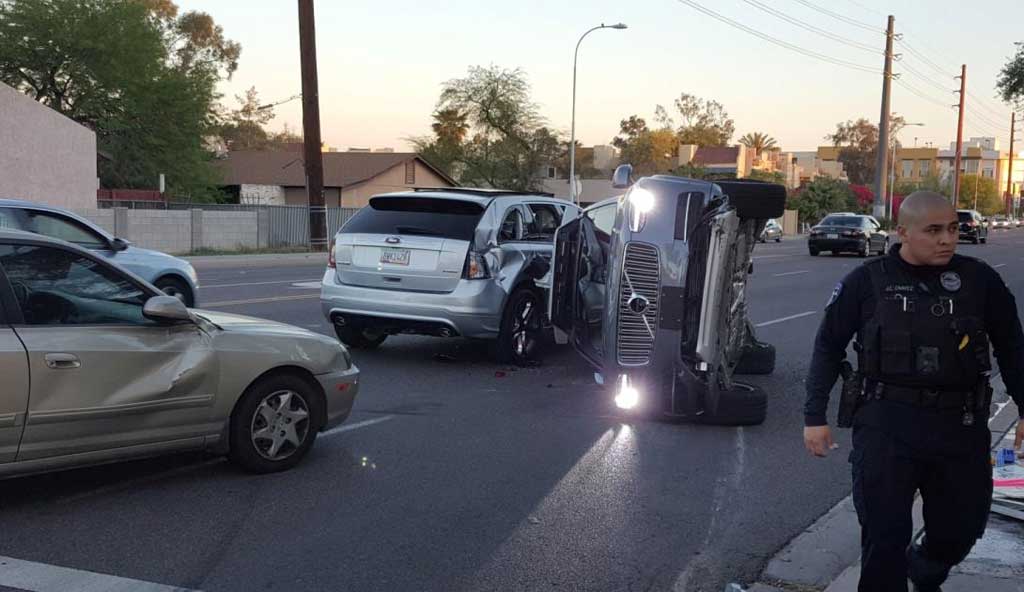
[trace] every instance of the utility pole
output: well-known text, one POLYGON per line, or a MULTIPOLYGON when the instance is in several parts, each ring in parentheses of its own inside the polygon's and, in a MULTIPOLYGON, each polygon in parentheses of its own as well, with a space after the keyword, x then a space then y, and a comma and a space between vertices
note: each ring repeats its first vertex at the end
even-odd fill
POLYGON ((963 64, 960 79, 960 84, 958 110, 958 119, 957 140, 955 152, 953 197, 952 198, 954 207, 958 207, 959 202, 960 182, 960 171, 962 155, 963 121, 964 123, 967 66, 963 64))
POLYGON ((886 208, 885 203, 890 125, 890 97, 892 77, 893 48, 894 34, 894 16, 889 15, 887 29, 881 109, 879 128, 878 154, 876 165, 875 200, 873 206, 873 213, 876 218, 885 218, 886 208))
POLYGON ((316 55, 315 24, 313 0, 298 0, 303 113, 304 162, 309 214, 309 243, 312 251, 327 251, 327 235, 326 212, 323 185, 323 166, 321 144, 316 55))
POLYGON ((1015 124, 1015 111, 1011 111, 1011 127, 1009 153, 1007 176, 1007 184, 1005 196, 1008 216, 1011 213, 1013 201, 1012 189, 1014 154, 1015 124))

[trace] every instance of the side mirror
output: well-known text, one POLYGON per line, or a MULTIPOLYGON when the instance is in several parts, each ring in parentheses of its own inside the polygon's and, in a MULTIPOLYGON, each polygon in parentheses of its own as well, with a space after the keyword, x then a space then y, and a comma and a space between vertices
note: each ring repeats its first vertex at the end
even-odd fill
POLYGON ((146 301, 143 310, 143 316, 154 321, 171 323, 184 322, 193 322, 193 317, 182 301, 175 296, 164 296, 155 296, 146 301))
POLYGON ((614 172, 612 178, 612 182, 613 188, 620 189, 628 188, 633 183, 632 175, 633 167, 629 164, 622 164, 617 167, 614 172))
POLYGON ((112 250, 116 252, 120 252, 126 250, 131 243, 121 238, 114 238, 110 244, 112 250))

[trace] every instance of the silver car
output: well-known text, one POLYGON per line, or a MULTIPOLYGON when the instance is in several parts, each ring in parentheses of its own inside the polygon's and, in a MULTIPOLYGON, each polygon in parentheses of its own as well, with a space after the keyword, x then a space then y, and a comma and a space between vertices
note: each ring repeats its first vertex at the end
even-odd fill
POLYGON ((306 454, 320 431, 341 423, 349 414, 359 387, 359 372, 344 347, 331 338, 291 326, 229 314, 187 309, 181 302, 87 250, 56 240, 26 232, 0 230, 0 371, 5 385, 0 393, 0 476, 40 472, 188 450, 207 450, 226 454, 242 467, 258 473, 289 469, 306 454))
POLYGON ((65 210, 27 201, 0 199, 0 228, 23 230, 67 241, 97 253, 134 273, 155 286, 165 293, 177 297, 189 307, 196 306, 199 286, 198 277, 191 264, 184 260, 156 251, 136 247, 124 239, 114 237, 87 219, 65 210))
POLYGON ((548 273, 554 235, 563 220, 575 218, 580 210, 572 204, 546 195, 482 189, 449 188, 376 195, 340 229, 333 242, 330 262, 322 281, 322 312, 335 326, 339 340, 353 347, 369 348, 379 346, 390 334, 407 333, 439 336, 496 339, 496 355, 503 361, 527 363, 535 352, 544 328, 544 276, 548 273))
POLYGON ((615 186, 629 189, 623 196, 597 203, 559 229, 556 240, 549 313, 559 342, 570 342, 595 369, 597 381, 614 387, 614 404, 623 409, 669 415, 708 423, 757 424, 765 419, 766 397, 758 388, 732 380, 735 374, 765 374, 774 371, 775 349, 757 340, 746 313, 746 280, 752 269, 751 254, 767 220, 782 215, 786 190, 778 185, 750 181, 712 182, 661 175, 643 178, 631 185, 631 170, 626 164, 615 172, 615 186))

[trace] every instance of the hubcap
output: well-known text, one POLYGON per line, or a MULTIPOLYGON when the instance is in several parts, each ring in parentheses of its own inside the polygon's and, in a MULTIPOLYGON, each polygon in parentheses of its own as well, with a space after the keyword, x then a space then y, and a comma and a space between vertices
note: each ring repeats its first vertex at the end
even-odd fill
POLYGON ((289 390, 275 392, 265 397, 258 406, 251 422, 251 439, 258 453, 267 460, 276 461, 284 460, 294 454, 306 439, 309 428, 309 409, 301 395, 289 390))
POLYGON ((515 352, 518 356, 526 356, 533 350, 536 342, 535 336, 536 324, 535 303, 531 300, 525 300, 519 306, 515 312, 513 319, 512 335, 513 339, 513 345, 515 352))

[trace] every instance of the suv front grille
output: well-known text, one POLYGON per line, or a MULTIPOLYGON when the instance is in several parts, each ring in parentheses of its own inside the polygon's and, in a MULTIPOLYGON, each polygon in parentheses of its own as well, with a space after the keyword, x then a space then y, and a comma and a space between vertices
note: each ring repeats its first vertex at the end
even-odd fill
POLYGON ((650 360, 653 349, 658 318, 660 271, 659 253, 656 247, 641 243, 626 244, 619 300, 617 342, 618 362, 624 365, 646 365, 650 360))

